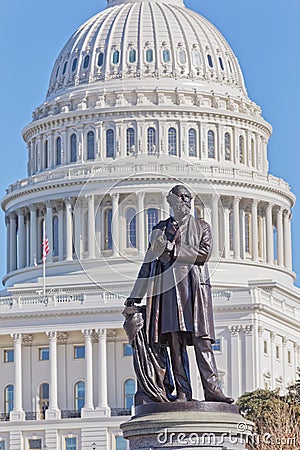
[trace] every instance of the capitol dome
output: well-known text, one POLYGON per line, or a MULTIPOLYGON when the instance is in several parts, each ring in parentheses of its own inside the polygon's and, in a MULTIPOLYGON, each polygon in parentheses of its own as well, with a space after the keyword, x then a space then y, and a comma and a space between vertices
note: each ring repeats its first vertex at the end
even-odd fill
POLYGON ((81 88, 101 89, 104 82, 113 81, 118 85, 121 80, 133 87, 137 82, 147 86, 157 86, 157 79, 164 78, 176 85, 180 79, 185 89, 204 90, 214 90, 233 95, 246 96, 242 73, 237 60, 230 47, 220 32, 205 18, 184 6, 183 0, 117 1, 108 1, 108 8, 91 18, 76 31, 65 45, 55 62, 51 77, 47 100, 64 92, 73 92, 81 88))

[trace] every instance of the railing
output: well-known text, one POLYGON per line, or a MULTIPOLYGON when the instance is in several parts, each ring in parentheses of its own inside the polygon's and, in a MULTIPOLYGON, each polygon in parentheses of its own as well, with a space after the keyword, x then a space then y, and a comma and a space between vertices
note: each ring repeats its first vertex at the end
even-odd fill
POLYGON ((81 416, 81 412, 77 410, 62 410, 61 413, 61 417, 62 419, 73 418, 80 418, 81 416))
POLYGON ((40 295, 25 296, 23 297, 20 296, 16 297, 0 297, 0 307, 7 307, 11 308, 15 307, 19 307, 30 305, 39 305, 44 306, 68 303, 78 303, 83 304, 85 300, 85 294, 66 294, 57 293, 59 294, 47 295, 46 296, 40 295))
POLYGON ((131 409, 123 408, 111 408, 111 416, 129 416, 133 413, 131 413, 131 409))
POLYGON ((25 420, 38 420, 42 418, 39 412, 26 411, 25 414, 25 420))
POLYGON ((121 177, 132 174, 138 175, 140 173, 155 173, 156 175, 170 173, 189 175, 198 175, 201 173, 209 177, 226 177, 236 179, 251 179, 258 182, 267 183, 285 190, 289 190, 289 184, 282 179, 276 177, 269 174, 258 173, 249 169, 226 168, 208 165, 192 165, 187 162, 187 164, 179 165, 154 164, 148 165, 140 165, 100 166, 96 166, 72 168, 67 167, 61 170, 47 171, 42 173, 36 174, 18 181, 7 188, 7 195, 22 188, 29 187, 38 183, 42 183, 59 179, 74 179, 93 175, 95 178, 104 179, 111 178, 112 176, 121 177))
POLYGON ((9 421, 9 413, 0 413, 0 421, 9 421))

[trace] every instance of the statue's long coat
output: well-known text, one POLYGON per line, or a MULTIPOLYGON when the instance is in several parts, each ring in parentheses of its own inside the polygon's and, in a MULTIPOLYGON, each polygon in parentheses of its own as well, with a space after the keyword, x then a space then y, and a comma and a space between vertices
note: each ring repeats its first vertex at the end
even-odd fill
POLYGON ((210 226, 204 220, 187 215, 179 227, 172 217, 159 222, 153 230, 161 230, 169 240, 176 242, 171 259, 165 251, 158 259, 154 254, 149 246, 146 256, 131 294, 131 298, 143 298, 147 292, 146 323, 146 334, 149 343, 167 343, 168 332, 185 331, 189 337, 190 333, 215 340, 211 291, 207 262, 211 253, 212 243, 210 226))

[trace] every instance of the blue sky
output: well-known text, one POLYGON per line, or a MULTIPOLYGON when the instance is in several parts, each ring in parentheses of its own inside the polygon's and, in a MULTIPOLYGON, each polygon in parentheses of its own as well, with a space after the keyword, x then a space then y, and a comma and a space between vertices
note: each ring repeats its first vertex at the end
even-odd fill
MULTIPOLYGON (((269 143, 268 154, 271 173, 288 181, 299 200, 293 211, 293 237, 294 269, 298 274, 297 283, 300 287, 300 149, 298 135, 299 127, 300 79, 300 4, 298 0, 186 0, 186 5, 205 16, 219 28, 233 49, 241 64, 250 98, 262 107, 264 118, 273 125, 273 135, 269 143)), ((0 112, 1 158, 0 197, 4 195, 6 187, 18 179, 26 176, 27 154, 21 135, 22 128, 30 122, 33 109, 43 102, 46 94, 50 73, 57 55, 66 41, 79 25, 106 6, 106 0, 2 0, 0 6, 0 44, 1 66, 0 76, 1 104, 0 112)), ((0 223, 0 278, 5 273, 6 241, 3 215, 0 223)))

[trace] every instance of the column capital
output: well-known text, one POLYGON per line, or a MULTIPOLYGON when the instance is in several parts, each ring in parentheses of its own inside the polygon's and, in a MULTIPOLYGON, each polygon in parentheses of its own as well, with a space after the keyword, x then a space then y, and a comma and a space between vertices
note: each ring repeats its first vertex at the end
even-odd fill
POLYGON ((271 342, 274 343, 275 342, 276 334, 274 331, 271 331, 270 334, 271 342))
POLYGON ((22 337, 22 342, 24 345, 25 346, 31 346, 33 338, 32 334, 23 334, 22 337))
POLYGON ((268 211, 272 211, 274 206, 274 204, 272 203, 268 203, 266 209, 268 211))
POLYGON ((57 335, 57 343, 60 344, 66 344, 67 342, 68 337, 68 333, 64 332, 58 332, 57 335))
POLYGON ((105 328, 101 328, 103 329, 99 329, 95 330, 96 335, 97 333, 98 339, 99 340, 101 339, 106 340, 108 336, 108 330, 105 328))
POLYGON ((283 217, 290 220, 292 219, 292 214, 290 209, 285 209, 283 212, 283 217))
POLYGON ((18 208, 16 211, 18 216, 22 216, 23 215, 24 217, 25 212, 23 208, 18 208))
POLYGON ((260 201, 256 199, 252 199, 251 205, 253 208, 257 207, 260 201))
POLYGON ((8 214, 10 221, 16 220, 17 215, 16 214, 15 212, 11 212, 8 214))
POLYGON ((288 341, 286 337, 284 336, 282 339, 283 348, 284 347, 288 346, 287 345, 287 341, 288 341))
POLYGON ((94 330, 92 329, 85 329, 80 331, 82 332, 82 333, 85 338, 91 338, 94 332, 94 330))
POLYGON ((258 333, 261 338, 262 336, 264 331, 264 327, 261 325, 259 325, 258 328, 258 333))
POLYGON ((242 199, 242 197, 238 196, 234 196, 233 199, 234 204, 239 204, 242 199))
POLYGON ((110 342, 114 341, 116 338, 117 334, 117 330, 113 329, 108 329, 106 330, 107 332, 107 341, 110 342))
POLYGON ((145 196, 145 192, 137 192, 136 195, 139 200, 143 200, 145 196))
POLYGON ((57 339, 57 332, 55 331, 50 331, 46 332, 46 334, 49 340, 56 341, 57 339))
POLYGON ((243 329, 245 333, 245 335, 251 336, 253 334, 253 330, 254 328, 253 324, 246 324, 248 325, 244 325, 243 328, 243 329))
POLYGON ((11 336, 14 342, 17 343, 22 343, 22 333, 14 333, 12 334, 11 335, 11 336))
POLYGON ((114 192, 109 194, 110 196, 113 200, 117 200, 119 199, 119 195, 121 195, 117 192, 114 192))
POLYGON ((231 336, 238 336, 241 329, 241 326, 239 325, 231 325, 233 326, 229 326, 228 328, 231 334, 231 336))
POLYGON ((35 204, 30 204, 29 207, 30 212, 36 212, 37 208, 37 205, 35 204))

